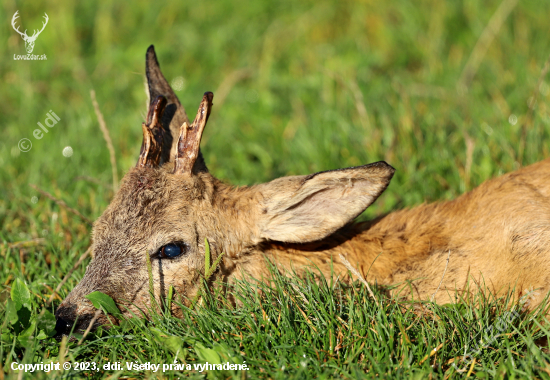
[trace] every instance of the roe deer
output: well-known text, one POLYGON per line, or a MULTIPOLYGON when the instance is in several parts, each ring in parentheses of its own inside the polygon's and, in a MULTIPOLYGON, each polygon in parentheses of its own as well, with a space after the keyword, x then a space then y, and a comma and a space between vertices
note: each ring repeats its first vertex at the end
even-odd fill
MULTIPOLYGON (((185 300, 196 296, 205 266, 205 237, 209 243, 213 260, 223 252, 224 256, 213 277, 230 283, 243 274, 259 279, 269 274, 266 258, 283 268, 294 268, 299 274, 308 266, 316 266, 326 275, 345 275, 348 271, 340 257, 340 253, 369 281, 384 285, 413 282, 405 296, 429 300, 436 292, 435 301, 439 303, 454 302, 455 290, 462 291, 471 278, 469 292, 484 284, 493 292, 500 295, 512 289, 538 289, 539 298, 531 300, 531 307, 541 302, 550 285, 550 159, 489 181, 453 201, 421 205, 413 209, 398 211, 368 222, 352 223, 387 187, 395 170, 385 162, 300 176, 285 177, 250 187, 237 188, 221 182, 209 173, 199 150, 200 138, 211 111, 213 94, 205 93, 195 120, 191 124, 178 99, 161 73, 152 45, 146 53, 146 71, 150 100, 146 123, 142 124, 143 140, 137 165, 127 173, 120 188, 109 206, 93 226, 92 258, 84 277, 56 310, 57 334, 67 334, 77 319, 75 330, 83 330, 89 325, 95 310, 85 296, 94 291, 104 292, 115 300, 125 315, 146 313, 150 306, 149 282, 146 255, 150 255, 156 299, 164 298, 170 286, 185 300)), ((94 326, 107 323, 107 317, 101 314, 94 326)), ((181 315, 181 309, 173 307, 173 315, 181 315)))

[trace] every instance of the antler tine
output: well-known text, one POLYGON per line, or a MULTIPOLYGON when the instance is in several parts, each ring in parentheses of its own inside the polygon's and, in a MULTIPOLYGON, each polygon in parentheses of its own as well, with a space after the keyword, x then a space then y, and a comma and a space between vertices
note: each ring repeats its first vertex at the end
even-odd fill
POLYGON ((26 36, 26 29, 24 33, 20 32, 19 27, 18 25, 16 29, 16 19, 19 17, 18 12, 19 11, 16 11, 12 18, 12 26, 15 31, 22 36, 26 36))
POLYGON ((192 124, 189 126, 187 122, 183 123, 180 129, 180 133, 177 148, 177 154, 175 158, 174 174, 191 174, 196 160, 199 155, 199 150, 202 134, 209 117, 213 105, 212 101, 214 96, 212 92, 205 92, 196 116, 192 124))
POLYGON ((45 12, 45 16, 42 16, 45 18, 45 22, 43 22, 43 25, 41 30, 40 31, 34 30, 32 37, 39 36, 44 29, 48 22, 49 18, 45 12))
POLYGON ((49 18, 45 12, 45 15, 43 17, 45 18, 45 22, 43 22, 43 24, 42 29, 37 33, 39 34, 43 31, 46 25, 48 24, 49 18))
POLYGON ((150 105, 147 117, 147 123, 142 123, 143 139, 139 158, 136 167, 157 167, 160 161, 162 149, 164 130, 161 124, 161 118, 167 103, 166 98, 162 96, 158 96, 150 105))

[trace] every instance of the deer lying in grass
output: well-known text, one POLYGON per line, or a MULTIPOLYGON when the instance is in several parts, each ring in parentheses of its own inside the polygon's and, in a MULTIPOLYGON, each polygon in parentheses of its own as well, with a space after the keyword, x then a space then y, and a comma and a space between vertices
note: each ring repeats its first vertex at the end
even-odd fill
MULTIPOLYGON (((57 334, 67 334, 77 318, 75 330, 85 330, 96 310, 85 296, 96 290, 112 296, 126 316, 150 310, 149 278, 146 254, 151 258, 155 297, 159 300, 165 297, 171 285, 183 299, 192 299, 198 291, 205 268, 205 237, 209 242, 212 260, 225 253, 213 277, 230 283, 243 274, 259 279, 270 274, 265 257, 283 268, 293 268, 299 272, 308 266, 316 266, 327 276, 331 276, 331 261, 335 275, 345 276, 348 272, 341 259, 340 253, 369 281, 385 286, 412 281, 407 295, 416 299, 429 299, 436 293, 435 301, 439 303, 454 302, 455 290, 463 290, 469 278, 469 292, 484 284, 497 295, 515 289, 537 288, 539 296, 530 305, 539 304, 550 285, 550 161, 546 160, 513 173, 491 180, 453 201, 421 205, 410 210, 397 211, 369 222, 352 223, 387 187, 395 170, 384 162, 308 175, 287 177, 249 187, 237 188, 221 182, 208 172, 199 150, 200 139, 212 107, 213 93, 205 93, 195 120, 190 123, 182 106, 160 70, 152 45, 146 54, 146 71, 151 103, 143 130, 143 141, 137 165, 127 173, 121 187, 107 209, 93 226, 92 260, 82 280, 56 310, 57 334)), ((100 316, 95 325, 107 323, 107 316, 100 316)), ((172 314, 182 313, 179 308, 173 307, 172 314)))

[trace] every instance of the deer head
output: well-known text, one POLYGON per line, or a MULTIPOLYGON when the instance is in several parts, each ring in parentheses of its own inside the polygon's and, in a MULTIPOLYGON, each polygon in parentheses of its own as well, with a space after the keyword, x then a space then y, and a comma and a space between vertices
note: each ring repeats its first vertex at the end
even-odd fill
MULTIPOLYGON (((120 188, 110 205, 93 225, 92 259, 82 280, 65 299, 56 311, 58 334, 66 334, 76 321, 75 330, 85 330, 96 310, 84 296, 96 290, 112 296, 125 316, 146 315, 151 310, 147 256, 151 261, 154 285, 154 296, 160 303, 171 285, 182 300, 191 299, 196 293, 204 273, 205 239, 208 239, 213 261, 224 251, 223 259, 214 276, 225 280, 244 268, 254 275, 254 258, 262 257, 262 243, 268 241, 299 243, 321 240, 353 220, 383 192, 395 170, 383 162, 358 167, 322 172, 304 176, 284 177, 271 182, 244 188, 236 188, 219 181, 208 172, 199 149, 200 139, 212 109, 213 93, 204 94, 194 121, 190 123, 182 106, 160 70, 152 45, 146 53, 146 71, 150 100, 146 123, 142 124, 143 140, 137 165, 126 174, 120 188)), ((100 316, 95 325, 107 323, 107 316, 100 316)), ((177 316, 181 309, 173 307, 172 313, 177 316)))
POLYGON ((25 42, 25 47, 28 54, 32 53, 36 39, 44 29, 47 24, 49 19, 46 13, 43 17, 45 18, 41 31, 34 30, 33 35, 29 37, 26 33, 26 29, 23 33, 19 31, 19 27, 16 27, 16 20, 19 16, 18 15, 18 11, 16 11, 12 18, 11 24, 13 28, 17 33, 21 35, 21 36, 25 42))

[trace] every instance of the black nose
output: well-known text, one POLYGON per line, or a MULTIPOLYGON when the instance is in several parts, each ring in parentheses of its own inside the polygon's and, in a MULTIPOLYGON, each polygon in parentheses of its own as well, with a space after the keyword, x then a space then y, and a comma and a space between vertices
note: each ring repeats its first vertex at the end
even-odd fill
POLYGON ((61 318, 57 318, 55 327, 56 333, 55 337, 57 340, 61 340, 62 336, 65 335, 69 335, 73 326, 74 322, 75 321, 68 320, 61 318))
MULTIPOLYGON (((69 335, 77 318, 76 309, 76 305, 66 304, 62 303, 55 312, 56 324, 55 328, 56 332, 55 338, 60 341, 64 334, 65 335, 69 335)), ((76 330, 77 326, 73 329, 76 330)))

